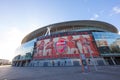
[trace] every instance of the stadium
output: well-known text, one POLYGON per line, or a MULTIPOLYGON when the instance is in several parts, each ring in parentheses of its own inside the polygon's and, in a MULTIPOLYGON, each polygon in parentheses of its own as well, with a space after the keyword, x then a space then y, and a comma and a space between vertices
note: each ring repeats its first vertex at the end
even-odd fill
POLYGON ((16 54, 12 62, 12 65, 20 67, 21 66, 30 66, 34 67, 43 66, 68 66, 79 66, 83 63, 81 63, 81 59, 85 58, 86 61, 88 65, 94 65, 92 64, 99 65, 120 65, 120 36, 116 27, 108 23, 100 21, 88 20, 78 20, 74 21, 69 21, 52 24, 40 28, 32 32, 25 36, 21 42, 21 46, 16 50, 16 54), (84 57, 82 56, 80 55, 84 55, 84 57))

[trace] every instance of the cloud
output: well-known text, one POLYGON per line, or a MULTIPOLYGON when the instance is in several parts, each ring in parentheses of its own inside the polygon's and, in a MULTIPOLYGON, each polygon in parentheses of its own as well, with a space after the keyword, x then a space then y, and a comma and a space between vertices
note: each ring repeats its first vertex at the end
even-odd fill
POLYGON ((112 8, 112 12, 111 12, 110 16, 117 14, 120 14, 120 7, 116 6, 112 8))
POLYGON ((116 7, 118 6, 114 7, 113 6, 113 10, 115 14, 120 14, 120 7, 116 7))
POLYGON ((95 20, 100 17, 98 14, 94 14, 93 17, 90 18, 90 20, 95 20))

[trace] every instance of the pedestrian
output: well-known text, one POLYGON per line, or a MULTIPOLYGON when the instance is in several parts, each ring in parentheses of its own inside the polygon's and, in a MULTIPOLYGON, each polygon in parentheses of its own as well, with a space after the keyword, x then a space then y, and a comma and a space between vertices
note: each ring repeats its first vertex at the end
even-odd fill
POLYGON ((52 65, 54 66, 54 61, 52 61, 52 65))

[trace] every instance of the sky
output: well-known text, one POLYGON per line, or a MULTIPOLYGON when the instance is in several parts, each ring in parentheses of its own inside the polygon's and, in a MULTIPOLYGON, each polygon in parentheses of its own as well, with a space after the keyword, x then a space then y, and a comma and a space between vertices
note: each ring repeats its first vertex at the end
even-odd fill
POLYGON ((15 50, 21 45, 21 41, 26 35, 35 30, 44 26, 51 24, 67 21, 78 20, 95 20, 107 22, 117 27, 117 28, 120 32, 120 0, 0 0, 0 59, 7 59, 12 60, 15 55, 15 50))

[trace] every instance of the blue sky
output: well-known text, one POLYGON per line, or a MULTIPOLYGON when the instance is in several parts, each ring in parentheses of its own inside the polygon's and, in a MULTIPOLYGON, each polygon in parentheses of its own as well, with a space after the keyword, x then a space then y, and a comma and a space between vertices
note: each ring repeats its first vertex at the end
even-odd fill
POLYGON ((0 41, 0 58, 10 59, 11 60, 13 58, 15 50, 20 44, 21 41, 24 36, 30 32, 43 26, 51 24, 65 21, 78 20, 97 20, 106 22, 110 23, 118 28, 119 32, 120 30, 120 0, 0 0, 0 41))

